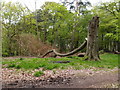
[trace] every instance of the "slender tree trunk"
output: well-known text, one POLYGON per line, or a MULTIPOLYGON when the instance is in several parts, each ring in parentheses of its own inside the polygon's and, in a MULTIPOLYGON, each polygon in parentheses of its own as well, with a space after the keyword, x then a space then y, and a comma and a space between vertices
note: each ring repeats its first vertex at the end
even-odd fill
POLYGON ((118 41, 117 45, 118 49, 117 47, 119 53, 120 51, 120 42, 118 41))
POLYGON ((45 28, 44 30, 43 34, 44 32, 43 43, 46 43, 47 37, 47 32, 45 28))
POLYGON ((99 56, 98 49, 99 51, 98 44, 98 32, 99 22, 99 18, 100 17, 97 16, 93 17, 89 24, 89 28, 87 29, 89 29, 88 33, 88 37, 87 46, 86 55, 88 60, 96 60, 96 61, 100 59, 99 56))
POLYGON ((70 50, 70 51, 74 50, 74 41, 73 40, 75 39, 71 39, 70 50))

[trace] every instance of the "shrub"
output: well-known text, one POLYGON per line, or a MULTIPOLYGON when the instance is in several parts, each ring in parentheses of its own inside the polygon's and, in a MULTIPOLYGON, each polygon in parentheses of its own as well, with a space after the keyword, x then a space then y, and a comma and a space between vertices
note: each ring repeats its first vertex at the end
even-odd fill
POLYGON ((38 39, 35 35, 29 34, 23 34, 19 35, 19 36, 15 38, 18 44, 18 51, 20 48, 21 52, 19 52, 20 55, 29 56, 39 56, 43 54, 49 50, 49 49, 53 49, 51 48, 53 47, 48 44, 43 43, 42 41, 38 39))
POLYGON ((4 57, 6 57, 10 55, 6 52, 3 52, 2 55, 4 57))
POLYGON ((24 58, 20 58, 19 60, 24 60, 24 58))

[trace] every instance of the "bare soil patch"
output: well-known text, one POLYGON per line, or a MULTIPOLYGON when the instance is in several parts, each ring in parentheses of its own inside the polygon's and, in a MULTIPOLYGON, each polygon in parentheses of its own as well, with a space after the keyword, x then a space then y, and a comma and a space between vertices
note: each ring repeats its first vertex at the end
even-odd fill
POLYGON ((15 56, 11 57, 1 57, 4 59, 11 59, 24 58, 37 58, 39 57, 27 56, 15 56))

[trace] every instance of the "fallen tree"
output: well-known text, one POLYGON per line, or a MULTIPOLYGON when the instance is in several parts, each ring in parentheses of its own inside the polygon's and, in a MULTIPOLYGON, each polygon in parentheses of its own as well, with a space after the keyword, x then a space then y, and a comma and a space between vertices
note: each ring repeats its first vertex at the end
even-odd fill
POLYGON ((72 55, 78 52, 84 48, 85 48, 86 45, 87 47, 85 57, 86 60, 96 60, 96 61, 100 59, 98 51, 99 50, 98 45, 98 33, 99 21, 99 17, 98 16, 94 16, 90 22, 89 23, 88 31, 88 35, 86 39, 85 40, 82 45, 72 51, 65 54, 58 53, 55 49, 50 50, 43 55, 42 57, 44 57, 48 54, 53 52, 55 55, 55 56, 59 56, 63 57, 72 55))
POLYGON ((82 45, 72 51, 68 53, 64 54, 59 53, 54 49, 50 50, 43 55, 42 58, 46 56, 48 54, 53 52, 56 56, 60 56, 63 57, 67 56, 72 55, 78 52, 84 48, 85 48, 85 47, 87 44, 87 39, 86 37, 85 41, 81 44, 82 45))

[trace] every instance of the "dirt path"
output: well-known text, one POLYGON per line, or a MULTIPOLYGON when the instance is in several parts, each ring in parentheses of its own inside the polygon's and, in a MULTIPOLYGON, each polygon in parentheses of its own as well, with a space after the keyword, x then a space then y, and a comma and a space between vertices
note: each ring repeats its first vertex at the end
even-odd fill
POLYGON ((28 56, 14 56, 12 57, 1 57, 4 59, 11 59, 24 58, 37 58, 39 57, 35 57, 31 56, 32 57, 28 56))
POLYGON ((34 88, 104 88, 104 85, 115 83, 119 84, 118 83, 118 69, 116 68, 112 70, 108 70, 106 71, 102 70, 98 71, 94 71, 89 69, 90 70, 62 70, 55 73, 57 74, 53 74, 53 71, 46 71, 44 76, 38 77, 34 77, 30 74, 23 72, 17 73, 16 70, 13 69, 11 70, 3 68, 2 72, 3 78, 3 88, 34 88))
POLYGON ((46 85, 43 87, 56 88, 104 88, 105 86, 104 85, 115 83, 118 83, 118 74, 116 73, 111 72, 109 73, 108 73, 101 75, 85 76, 78 76, 71 79, 68 83, 55 85, 46 85))
POLYGON ((74 83, 72 87, 71 85, 70 87, 79 88, 94 88, 103 87, 101 86, 114 83, 118 83, 118 74, 117 73, 109 72, 110 73, 106 73, 102 75, 97 74, 99 75, 88 76, 84 77, 76 77, 75 80, 74 78, 72 82, 74 83))

